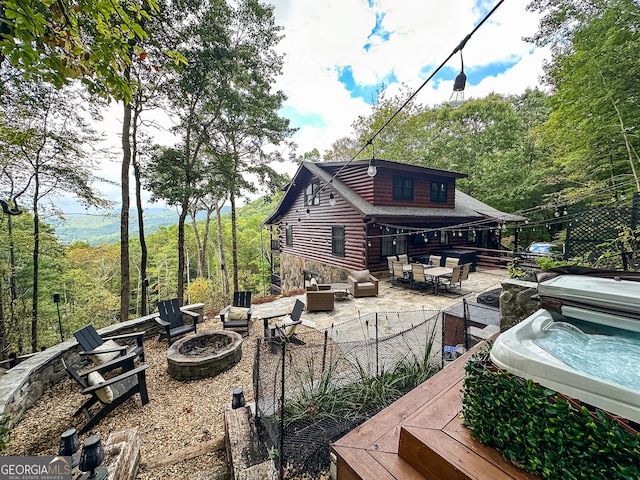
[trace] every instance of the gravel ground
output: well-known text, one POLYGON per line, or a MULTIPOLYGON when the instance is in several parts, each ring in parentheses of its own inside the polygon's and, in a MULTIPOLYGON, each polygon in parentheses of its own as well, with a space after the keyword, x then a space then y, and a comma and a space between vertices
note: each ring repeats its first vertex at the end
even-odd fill
MULTIPOLYGON (((111 432, 127 428, 138 428, 141 447, 142 464, 137 478, 141 480, 164 479, 182 480, 223 478, 227 464, 226 451, 213 452, 175 464, 150 470, 146 468, 146 462, 153 457, 197 445, 205 441, 224 437, 224 409, 231 399, 233 388, 243 387, 247 403, 252 401, 252 372, 256 338, 262 335, 262 321, 253 322, 249 336, 245 336, 242 346, 242 360, 235 366, 213 378, 184 382, 174 380, 167 373, 165 352, 167 348, 166 342, 159 343, 155 338, 147 339, 144 344, 146 360, 150 367, 146 371, 147 383, 150 402, 142 407, 137 395, 118 408, 96 426, 93 430, 82 437, 81 442, 92 433, 100 433, 104 442, 111 432)), ((70 428, 80 429, 84 422, 84 415, 71 416, 84 400, 76 383, 69 379, 65 379, 46 392, 32 408, 27 411, 20 422, 11 433, 11 445, 7 455, 56 455, 60 434, 70 428)), ((298 336, 308 342, 321 335, 314 330, 301 326, 298 336)), ((221 328, 220 321, 216 318, 207 320, 198 327, 199 332, 221 328)))

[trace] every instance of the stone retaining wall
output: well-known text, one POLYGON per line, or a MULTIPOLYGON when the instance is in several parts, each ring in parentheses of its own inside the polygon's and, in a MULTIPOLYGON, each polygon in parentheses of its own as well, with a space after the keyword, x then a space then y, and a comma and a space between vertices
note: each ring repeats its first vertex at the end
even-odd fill
MULTIPOLYGON (((75 368, 81 368, 85 365, 79 354, 80 348, 76 340, 72 338, 67 340, 36 354, 8 370, 0 379, 0 414, 7 414, 9 418, 8 427, 13 427, 20 419, 26 410, 34 404, 47 389, 54 385, 66 376, 62 363, 59 359, 64 359, 67 364, 75 368)), ((101 336, 106 336, 129 333, 142 330, 146 331, 145 339, 157 336, 160 332, 160 327, 155 320, 157 313, 102 328, 98 331, 101 336)), ((200 303, 185 306, 185 308, 200 313, 200 322, 203 316, 204 304, 200 303)))
POLYGON ((503 290, 500 296, 500 308, 501 314, 500 331, 503 332, 526 318, 540 308, 540 303, 537 298, 533 298, 537 293, 538 284, 534 282, 525 281, 513 279, 502 281, 502 286, 503 290))

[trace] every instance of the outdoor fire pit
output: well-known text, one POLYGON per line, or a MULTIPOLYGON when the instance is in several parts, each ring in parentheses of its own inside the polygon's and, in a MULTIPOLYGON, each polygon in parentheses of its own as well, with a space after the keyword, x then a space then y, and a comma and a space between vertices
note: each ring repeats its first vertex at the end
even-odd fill
POLYGON ((242 336, 234 331, 217 330, 213 331, 195 334, 174 342, 167 351, 168 372, 175 380, 192 380, 214 376, 238 363, 242 356, 242 336))

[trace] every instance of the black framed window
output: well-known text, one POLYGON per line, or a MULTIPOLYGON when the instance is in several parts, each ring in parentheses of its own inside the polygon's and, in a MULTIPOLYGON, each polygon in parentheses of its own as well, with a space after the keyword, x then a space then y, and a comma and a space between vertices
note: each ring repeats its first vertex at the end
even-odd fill
POLYGON ((400 176, 393 176, 392 181, 392 196, 393 200, 404 200, 413 201, 414 197, 414 183, 413 178, 400 176))
POLYGON ((310 182, 305 189, 305 196, 304 201, 306 206, 313 205, 318 205, 320 202, 320 197, 318 193, 320 188, 319 182, 310 182))
POLYGON ((288 225, 286 229, 286 245, 289 246, 293 246, 293 225, 288 225))
POLYGON ((332 226, 332 254, 338 256, 345 257, 345 233, 344 226, 332 226))
POLYGON ((381 248, 381 254, 382 258, 393 255, 398 255, 407 253, 407 237, 409 236, 403 234, 399 235, 396 229, 390 229, 389 231, 385 231, 382 237, 381 248))
POLYGON ((430 189, 430 201, 433 202, 440 203, 447 202, 448 187, 447 183, 443 182, 436 181, 432 181, 430 189))

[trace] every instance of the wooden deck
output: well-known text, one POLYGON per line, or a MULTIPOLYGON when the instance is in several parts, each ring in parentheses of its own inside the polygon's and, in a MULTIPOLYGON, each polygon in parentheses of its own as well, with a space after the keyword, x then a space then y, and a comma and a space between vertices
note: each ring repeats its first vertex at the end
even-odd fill
POLYGON ((433 377, 334 443, 331 447, 336 457, 336 480, 401 480, 452 479, 531 480, 540 478, 515 467, 504 460, 498 452, 471 438, 467 428, 462 425, 460 417, 464 366, 471 355, 478 350, 477 346, 455 361, 433 377))

